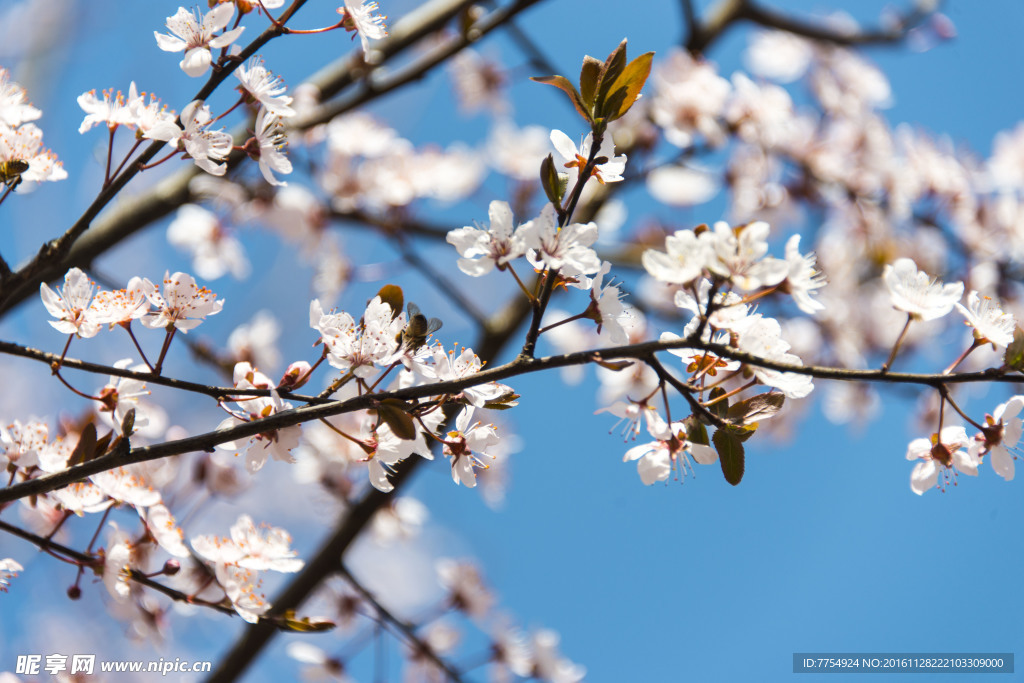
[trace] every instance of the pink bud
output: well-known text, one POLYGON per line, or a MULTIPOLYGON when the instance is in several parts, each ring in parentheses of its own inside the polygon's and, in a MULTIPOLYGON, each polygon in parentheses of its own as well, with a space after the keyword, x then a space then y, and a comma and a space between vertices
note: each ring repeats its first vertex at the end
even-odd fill
POLYGON ((289 365, 277 387, 280 390, 289 390, 296 389, 304 385, 308 381, 312 368, 308 362, 304 361, 298 361, 289 365))

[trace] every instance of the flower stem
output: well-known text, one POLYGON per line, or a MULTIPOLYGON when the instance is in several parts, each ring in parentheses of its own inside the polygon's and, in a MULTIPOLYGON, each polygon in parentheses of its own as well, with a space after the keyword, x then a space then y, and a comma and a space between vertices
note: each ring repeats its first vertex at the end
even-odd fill
POLYGON ((907 320, 899 336, 894 345, 889 357, 880 369, 883 373, 888 371, 896 356, 909 328, 910 323, 913 319, 912 315, 908 314, 907 320))

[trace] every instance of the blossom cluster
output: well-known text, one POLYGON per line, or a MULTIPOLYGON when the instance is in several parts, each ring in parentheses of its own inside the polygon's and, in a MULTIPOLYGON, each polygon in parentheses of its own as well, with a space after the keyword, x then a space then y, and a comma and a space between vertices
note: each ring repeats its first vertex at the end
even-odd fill
POLYGON ((25 89, 11 80, 7 70, 0 66, 0 183, 12 188, 22 181, 55 181, 65 179, 67 174, 61 163, 51 151, 42 147, 42 130, 32 122, 43 116, 40 110, 28 103, 25 89))
POLYGON ((216 294, 201 286, 187 273, 166 274, 159 286, 144 278, 132 278, 125 289, 100 291, 94 295, 95 285, 83 271, 73 267, 65 276, 63 286, 54 291, 45 283, 41 284, 40 291, 44 306, 54 319, 49 323, 60 332, 86 338, 96 336, 106 324, 110 330, 117 326, 128 326, 136 319, 149 328, 181 331, 185 333, 201 324, 206 316, 219 313, 223 309, 224 299, 218 299, 216 294))

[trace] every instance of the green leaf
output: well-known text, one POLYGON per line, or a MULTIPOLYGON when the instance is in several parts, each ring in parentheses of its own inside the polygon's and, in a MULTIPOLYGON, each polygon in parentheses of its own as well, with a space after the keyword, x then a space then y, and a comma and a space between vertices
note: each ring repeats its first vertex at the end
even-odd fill
POLYGON ((1007 347, 1004 356, 1004 363, 1009 367, 1020 372, 1024 372, 1024 331, 1018 324, 1015 328, 1012 342, 1007 347))
POLYGON ((584 59, 581 71, 580 80, 580 93, 582 101, 587 108, 589 112, 593 112, 594 101, 599 83, 603 65, 601 61, 588 55, 584 59))
POLYGON ((94 458, 97 442, 97 432, 94 424, 90 422, 83 428, 78 442, 76 446, 68 460, 68 464, 72 466, 86 462, 94 458))
POLYGON ((605 111, 604 103, 614 84, 626 66, 626 42, 625 38, 609 55, 604 62, 600 76, 594 108, 595 112, 605 111))
POLYGON ((719 461, 726 481, 735 486, 739 484, 744 474, 744 449, 742 443, 732 431, 727 429, 717 429, 713 436, 712 440, 719 457, 719 461))
POLYGON ((404 409, 405 403, 398 399, 385 399, 377 408, 378 415, 391 429, 395 435, 404 440, 415 440, 417 431, 415 423, 412 418, 404 409))
POLYGON ((764 393, 735 403, 728 409, 728 417, 731 422, 741 425, 749 425, 754 424, 763 419, 769 418, 776 414, 782 407, 785 399, 784 395, 780 393, 764 393))
POLYGON ((294 610, 289 610, 279 618, 278 625, 279 629, 297 632, 322 632, 331 630, 335 628, 336 624, 330 621, 323 619, 312 619, 309 617, 296 618, 294 610))
POLYGON ((404 305, 404 295, 401 287, 389 284, 382 287, 377 294, 383 302, 388 304, 391 308, 392 312, 392 319, 396 318, 403 311, 404 305))
POLYGON ((706 427, 696 416, 692 415, 684 419, 684 427, 686 431, 686 437, 689 442, 702 445, 709 445, 709 439, 706 427))
POLYGON ((541 184, 548 199, 556 208, 560 206, 566 185, 561 181, 551 153, 541 162, 540 174, 541 184))
POLYGON ((551 85, 565 92, 569 97, 573 105, 583 118, 589 123, 593 120, 579 93, 570 81, 563 76, 557 75, 544 77, 532 77, 531 80, 539 83, 551 85))
POLYGON ((611 96, 607 98, 606 102, 599 115, 606 117, 610 122, 621 117, 630 109, 637 99, 650 73, 654 52, 648 52, 638 57, 628 64, 609 89, 611 96), (619 92, 623 93, 621 101, 617 98, 619 92), (613 100, 619 102, 613 107, 613 100))
POLYGON ((493 400, 485 402, 484 407, 493 410, 506 410, 516 406, 518 406, 518 400, 521 396, 513 392, 509 392, 493 400))
POLYGON ((716 400, 726 394, 726 391, 720 387, 715 387, 710 392, 709 397, 709 401, 713 402, 707 408, 718 417, 724 420, 728 420, 728 414, 729 408, 728 399, 716 400))
POLYGON ((122 429, 121 433, 127 437, 133 435, 135 419, 136 415, 135 408, 131 408, 125 415, 121 425, 122 429))

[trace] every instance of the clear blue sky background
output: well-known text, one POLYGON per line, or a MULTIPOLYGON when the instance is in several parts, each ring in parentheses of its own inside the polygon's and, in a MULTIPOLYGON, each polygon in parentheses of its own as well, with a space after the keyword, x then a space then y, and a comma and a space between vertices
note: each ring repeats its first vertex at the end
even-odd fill
MULTIPOLYGON (((712 466, 683 483, 642 487, 618 437, 607 434, 611 418, 594 415, 596 380, 565 389, 551 376, 537 376, 511 382, 523 398, 513 417, 525 442, 512 461, 512 486, 504 508, 494 512, 473 492, 452 485, 442 462, 423 469, 411 492, 432 509, 426 537, 442 553, 478 558, 504 606, 525 625, 558 629, 566 655, 588 667, 588 681, 786 680, 794 652, 1017 652, 1024 640, 1024 589, 1018 578, 1024 540, 1016 528, 1024 512, 1020 481, 1005 483, 988 468, 946 493, 912 494, 905 444, 920 434, 908 419, 914 405, 903 397, 886 396, 883 417, 861 432, 829 425, 816 407, 808 412, 795 439, 784 444, 756 438, 749 443, 745 479, 734 489, 712 466)), ((126 87, 132 78, 179 111, 199 84, 177 70, 178 57, 158 51, 151 35, 178 6, 174 2, 128 3, 101 0, 70 4, 82 29, 52 61, 36 61, 34 74, 56 85, 19 78, 44 112, 45 141, 63 158, 71 179, 0 206, 0 248, 23 259, 77 216, 99 184, 86 157, 101 144, 101 133, 79 136, 76 96, 90 88, 126 87)), ((883 47, 866 51, 889 75, 895 94, 890 120, 917 123, 987 156, 994 134, 1024 118, 1020 65, 1024 62, 1024 6, 1011 0, 948 3, 947 12, 959 30, 955 40, 923 54, 883 47)), ((627 10, 625 3, 551 1, 527 13, 520 22, 571 76, 585 53, 603 57, 624 36, 632 53, 663 51, 683 34, 678 2, 657 0, 627 10)), ((70 643, 94 640, 108 652, 118 652, 118 625, 95 626, 103 586, 87 587, 85 600, 71 605, 62 598, 73 572, 2 536, 0 557, 13 556, 27 566, 10 594, 0 596, 0 671, 14 668, 13 655, 41 651, 49 642, 35 621, 62 614, 70 643)), ((229 305, 198 332, 218 342, 259 307, 277 308, 284 327, 285 356, 301 358, 311 340, 306 319, 308 282, 297 256, 260 231, 248 248, 259 280, 238 286, 224 279, 214 285, 229 305)), ((418 144, 483 139, 489 125, 483 117, 463 119, 453 112, 443 74, 375 106, 374 112, 418 144)), ((62 392, 42 370, 0 359, 0 379, 19 389, 2 402, 4 420, 45 413, 62 392)), ((103 265, 117 279, 189 268, 186 258, 168 249, 160 229, 133 240, 103 265)), ((582 133, 553 91, 527 82, 519 70, 511 91, 518 121, 582 133)), ((262 518, 289 528, 304 554, 315 548, 325 507, 289 489, 282 499, 266 504, 262 518)), ((295 84, 315 68, 308 55, 321 59, 350 47, 345 38, 277 44, 265 53, 269 66, 295 84)), ((192 632, 161 652, 162 656, 216 657, 241 621, 211 614, 187 622, 192 632)), ((58 351, 64 341, 45 324, 42 306, 34 301, 0 326, 0 337, 58 351)), ((283 681, 297 669, 284 657, 281 637, 246 681, 283 681)), ((733 30, 710 54, 726 75, 739 68, 747 28, 733 30)), ((865 19, 876 16, 883 3, 793 2, 773 3, 796 12, 837 6, 865 19)), ((458 226, 485 218, 488 195, 441 214, 458 226)), ((196 533, 224 532, 245 504, 197 522, 196 533)), ((465 323, 447 314, 441 339, 471 343, 465 323)), ((353 288, 341 305, 355 311, 380 282, 353 288)), ((509 41, 498 37, 481 48, 522 63, 509 41)), ((75 343, 76 356, 121 357, 97 343, 75 343)), ((1006 395, 994 393, 973 403, 976 413, 992 410, 1006 395)), ((265 479, 290 476, 285 465, 271 462, 260 475, 265 479)), ((424 293, 416 299, 428 314, 446 305, 424 293)), ((692 213, 697 222, 718 220, 721 206, 692 213)), ((366 242, 347 235, 354 259, 369 252, 366 242)), ((413 4, 381 3, 394 21, 413 4)), ((313 641, 330 651, 338 646, 332 635, 313 641)), ((394 255, 376 252, 367 258, 386 261, 394 255)))

